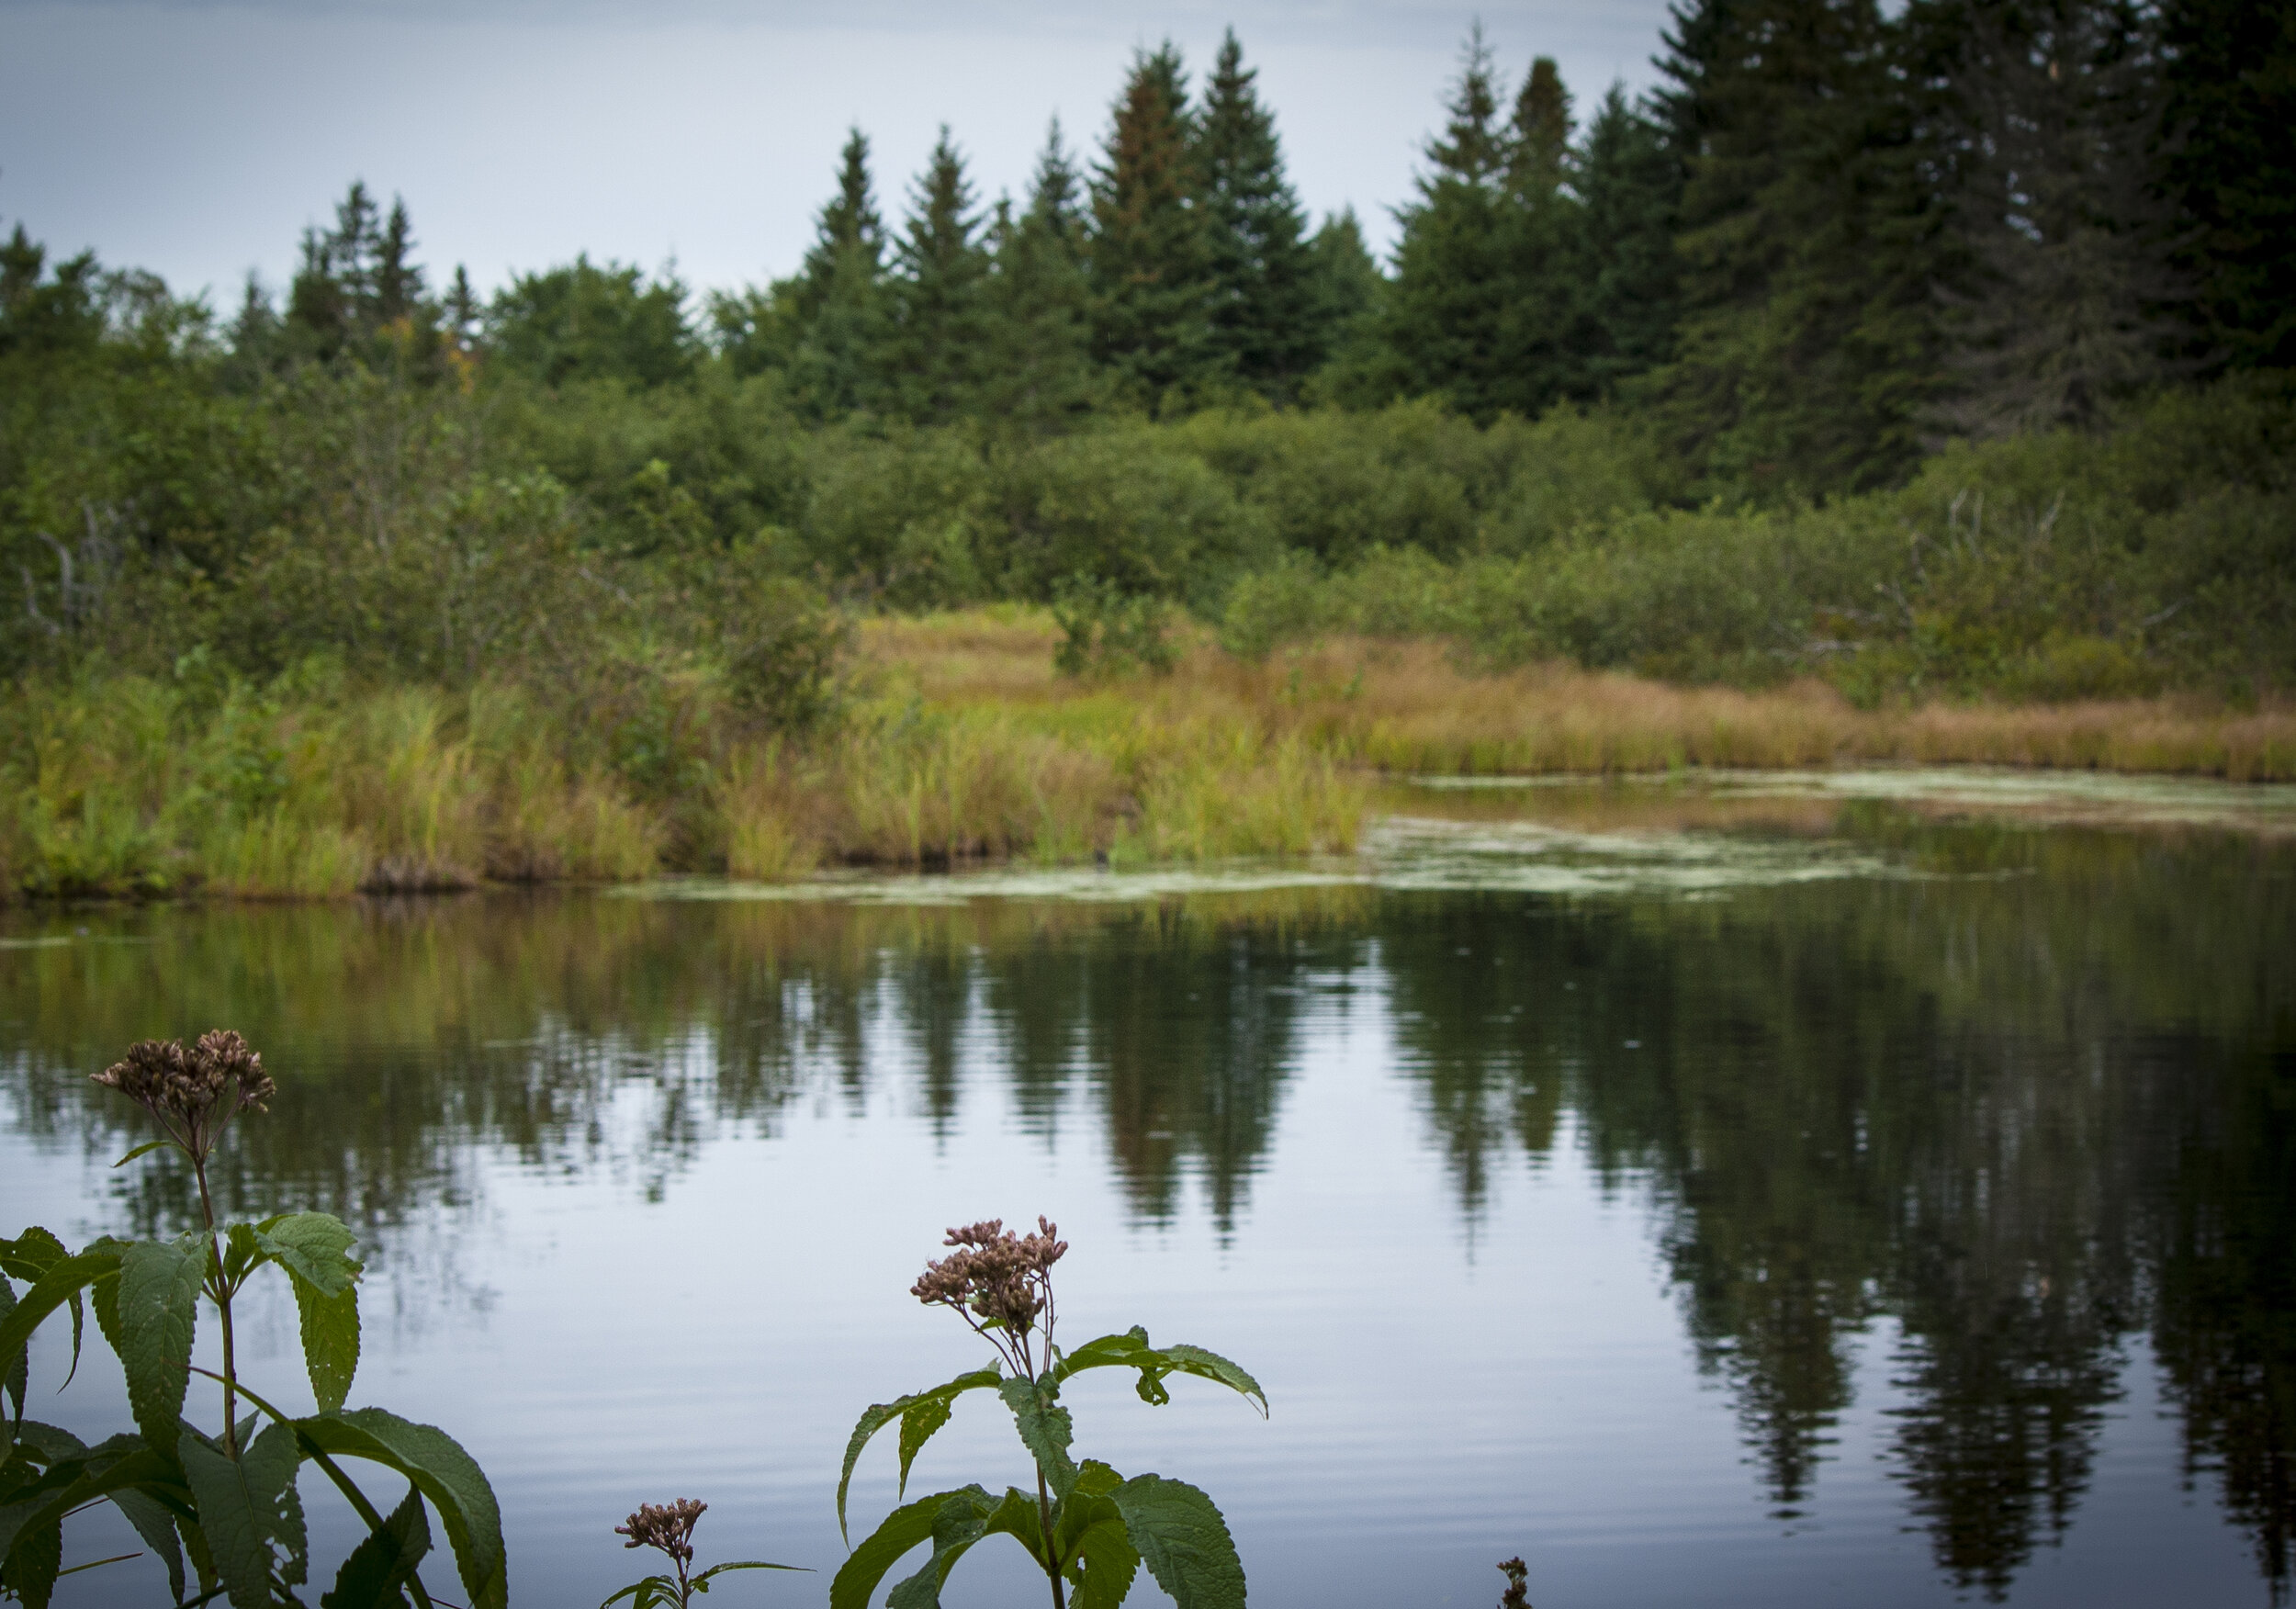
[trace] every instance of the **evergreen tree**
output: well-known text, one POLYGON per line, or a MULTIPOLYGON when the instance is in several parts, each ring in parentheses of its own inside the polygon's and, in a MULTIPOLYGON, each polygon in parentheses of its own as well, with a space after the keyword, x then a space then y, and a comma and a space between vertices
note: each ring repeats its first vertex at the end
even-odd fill
POLYGON ((892 315, 885 356, 887 385, 897 407, 911 420, 943 423, 967 410, 974 400, 982 355, 987 258, 974 238, 979 223, 962 162, 944 125, 924 174, 916 182, 905 233, 895 249, 895 269, 890 283, 892 315))
POLYGON ((372 317, 377 326, 387 326, 416 316, 424 292, 422 269, 411 260, 414 242, 409 216, 402 200, 395 197, 392 208, 376 242, 372 276, 372 317))
POLYGON ((1583 209, 1579 195, 1567 186, 1576 177, 1571 100, 1550 57, 1535 58, 1518 96, 1504 147, 1505 175, 1500 223, 1505 270, 1495 403, 1533 418, 1560 399, 1592 396, 1591 361, 1600 338, 1590 323, 1583 209))
POLYGON ((712 298, 711 311, 719 347, 737 376, 772 371, 782 377, 793 403, 815 418, 832 418, 875 406, 884 399, 880 373, 884 329, 884 242, 882 220, 875 208, 867 136, 854 127, 840 151, 837 194, 817 214, 816 236, 795 275, 763 288, 712 298))
POLYGON ((1351 207, 1326 217, 1311 242, 1311 283, 1316 325, 1326 333, 1324 362, 1307 382, 1304 396, 1311 402, 1372 407, 1393 397, 1401 388, 1390 352, 1384 340, 1382 319, 1388 282, 1366 243, 1361 226, 1351 207))
POLYGON ((1088 261, 1095 294, 1095 356, 1133 399, 1153 407, 1202 388, 1219 368, 1210 320, 1212 288, 1210 244, 1193 153, 1193 133, 1180 55, 1169 42, 1155 52, 1138 56, 1116 106, 1103 156, 1092 186, 1095 223, 1088 261))
POLYGON ((442 299, 441 313, 444 330, 457 348, 467 349, 476 338, 482 314, 482 309, 464 265, 458 264, 447 290, 442 299))
POLYGON ((1808 492, 1884 480, 1911 460, 1934 362, 1930 274, 1934 219, 1919 183, 1905 99, 1896 92, 1883 22, 1873 0, 1694 0, 1675 11, 1660 68, 1673 83, 1660 100, 1688 168, 1678 239, 1684 309, 1675 361, 1651 377, 1650 390, 1678 445, 1720 490, 1808 492))
POLYGON ((1509 142, 1499 121, 1492 58, 1478 23, 1466 44, 1460 74, 1450 94, 1445 132, 1424 149, 1429 166, 1416 179, 1417 198, 1396 210, 1401 230, 1382 332, 1395 373, 1408 390, 1436 394, 1469 415, 1486 420, 1504 407, 1509 388, 1504 358, 1509 246, 1504 185, 1509 142))
POLYGON ((2173 330, 2166 309, 2184 298, 2168 261, 2169 216, 2153 184, 2156 106, 2150 44, 2133 9, 2117 0, 1914 0, 1900 28, 1908 81, 1915 85, 1927 168, 1944 210, 1948 398, 1940 416, 1955 429, 1984 434, 2096 421, 2109 400, 2150 384, 2165 373, 2173 330))
POLYGON ((2164 0, 2159 12, 2161 41, 2166 50, 2167 186, 2190 223, 2184 262, 2198 282, 2200 311, 2206 332, 2236 365, 2296 366, 2296 5, 2288 0, 2164 0))
POLYGON ((648 283, 639 268, 612 262, 593 265, 584 253, 570 264, 538 274, 518 276, 492 299, 486 315, 488 344, 501 362, 552 387, 577 380, 617 379, 639 386, 658 386, 690 375, 701 353, 685 311, 688 289, 673 272, 664 271, 648 283))
POLYGON ((1572 124, 1570 97, 1551 58, 1536 58, 1515 104, 1507 154, 1509 186, 1520 196, 1535 198, 1551 195, 1564 184, 1570 160, 1572 124))
POLYGON ((1033 433, 1054 429, 1090 410, 1098 391, 1090 356, 1092 303, 1086 263, 1086 192, 1054 118, 1035 173, 1027 208, 1018 217, 1001 201, 994 222, 982 383, 982 408, 985 419, 1033 433))
POLYGON ((1272 114, 1259 99, 1255 85, 1256 72, 1242 66, 1240 47, 1232 28, 1225 37, 1207 88, 1197 144, 1209 239, 1212 296, 1210 312, 1213 361, 1221 370, 1275 401, 1291 399, 1303 377, 1322 360, 1329 329, 1318 321, 1312 255, 1304 237, 1305 216, 1288 180, 1272 114))
POLYGON ((1664 126, 1630 107, 1620 85, 1612 85, 1589 125, 1578 160, 1574 183, 1581 199, 1586 312, 1594 332, 1585 376, 1597 395, 1669 358, 1678 309, 1677 269, 1672 240, 1681 195, 1681 168, 1667 142, 1664 126))
POLYGON ((436 310, 425 299, 422 270, 412 259, 414 242, 409 213, 397 197, 385 218, 362 181, 355 181, 338 205, 333 229, 307 229, 301 245, 302 261, 289 288, 283 332, 287 346, 306 355, 329 358, 346 354, 373 360, 393 352, 401 356, 428 356, 436 341, 436 310))

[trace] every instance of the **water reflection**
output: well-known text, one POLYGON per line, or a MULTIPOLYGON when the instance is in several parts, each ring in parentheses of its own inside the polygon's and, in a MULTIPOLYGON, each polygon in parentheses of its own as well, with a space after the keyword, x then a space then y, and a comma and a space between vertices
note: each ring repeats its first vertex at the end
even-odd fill
MULTIPOLYGON (((2181 1417, 2188 1475, 2212 1487, 2278 1591, 2296 1508, 2296 850, 2258 838, 1941 824, 1865 803, 1825 825, 1894 873, 1734 887, 1726 898, 1386 891, 1349 884, 1091 905, 993 899, 918 908, 838 902, 490 897, 338 910, 164 908, 18 918, 0 967, 6 1097, 17 1132, 51 1146, 115 1152, 131 1128, 82 1080, 131 1038, 232 1022, 264 1048, 284 1086, 269 1123, 247 1125, 222 1187, 235 1213, 321 1202, 369 1228, 388 1253, 394 1230, 467 1200, 473 1143, 504 1146, 546 1169, 634 1169, 658 1196, 713 1135, 773 1129, 793 1100, 827 1099, 861 1111, 884 1089, 885 1046, 900 1046, 917 1120, 945 1139, 993 1066, 1025 1131, 1050 1148, 1093 1124, 1137 1221, 1169 1222, 1193 1183, 1223 1235, 1249 1235, 1252 1196, 1300 1067, 1301 1014, 1376 997, 1469 1237, 1512 1171, 1579 1145, 1609 1192, 1645 1204, 1699 1366, 1727 1386, 1770 1512, 1790 1525, 1811 1504, 1878 1320, 1895 1338, 1891 1468, 1945 1579, 1997 1599, 2076 1518, 2134 1348, 2151 1347, 2181 1417)), ((186 1220, 186 1180, 162 1166, 121 1177, 116 1216, 146 1233, 186 1220)))

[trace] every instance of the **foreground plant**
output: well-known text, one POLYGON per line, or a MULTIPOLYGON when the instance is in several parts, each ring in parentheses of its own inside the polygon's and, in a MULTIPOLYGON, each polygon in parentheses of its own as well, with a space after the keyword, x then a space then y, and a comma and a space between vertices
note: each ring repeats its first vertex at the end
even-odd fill
POLYGON ((166 1241, 97 1240, 74 1255, 51 1232, 36 1227, 0 1245, 0 1376, 14 1412, 0 1419, 0 1595, 44 1609, 62 1574, 63 1519, 99 1500, 113 1502, 165 1567, 174 1600, 201 1605, 222 1596, 236 1609, 295 1603, 308 1576, 309 1545, 297 1480, 302 1464, 316 1464, 369 1527, 321 1599, 322 1609, 374 1609, 433 1603, 417 1571, 433 1545, 430 1514, 434 1510, 451 1543, 469 1609, 503 1609, 508 1597, 497 1502, 478 1465, 446 1434, 375 1408, 343 1409, 357 1367, 360 1339, 354 1232, 328 1213, 286 1213, 256 1222, 218 1222, 208 1166, 222 1133, 242 1110, 263 1111, 276 1087, 239 1033, 217 1030, 187 1048, 178 1041, 142 1041, 94 1080, 135 1099, 160 1125, 163 1137, 131 1150, 119 1165, 156 1149, 175 1149, 187 1159, 197 1184, 203 1227, 166 1241), (68 1308, 75 1371, 87 1306, 121 1364, 135 1431, 88 1446, 70 1432, 25 1418, 30 1337, 45 1320, 68 1308), (290 1416, 248 1388, 238 1368, 233 1302, 265 1266, 283 1269, 296 1295, 304 1362, 319 1412, 290 1416), (343 1468, 347 1459, 368 1460, 407 1480, 408 1491, 387 1516, 343 1468), (222 1369, 215 1372, 191 1363, 202 1298, 218 1312, 222 1369), (194 1375, 220 1387, 220 1426, 211 1434, 184 1416, 194 1375), (186 1558, 199 1591, 187 1600, 186 1558))
POLYGON ((1249 1374, 1223 1356, 1189 1345, 1154 1347, 1139 1326, 1064 1351, 1056 1345, 1052 1269, 1069 1248, 1041 1216, 1036 1234, 1015 1236, 995 1219, 946 1232, 952 1255, 929 1266, 911 1291, 928 1305, 948 1306, 997 1351, 997 1362, 929 1390, 868 1408, 850 1438, 837 1495, 840 1528, 845 1527, 847 1490, 861 1454, 875 1433, 897 1420, 901 1493, 919 1448, 950 1419, 954 1400, 971 1390, 993 1390, 1006 1402, 1036 1469, 1035 1492, 1008 1487, 1000 1499, 976 1483, 898 1506, 852 1553, 831 1584, 831 1609, 865 1609, 880 1581, 903 1556, 929 1542, 933 1551, 923 1568, 891 1589, 885 1609, 934 1609, 950 1570, 978 1542, 999 1532, 1017 1539, 1045 1573, 1055 1609, 1112 1609, 1126 1599, 1142 1563, 1181 1609, 1241 1609, 1246 1597, 1244 1571, 1223 1518, 1208 1495, 1191 1484, 1150 1473, 1127 1480, 1105 1463, 1071 1457, 1072 1415, 1058 1401, 1062 1385, 1085 1369, 1117 1367, 1138 1370, 1137 1393, 1152 1405, 1169 1401, 1165 1378, 1186 1373, 1227 1386, 1266 1412, 1266 1395, 1249 1374))
POLYGON ((605 1609, 625 1598, 632 1601, 632 1609, 687 1609, 693 1593, 706 1593, 714 1577, 736 1570, 794 1570, 803 1568, 756 1561, 731 1561, 713 1566, 696 1574, 690 1574, 694 1556, 692 1536, 696 1523, 708 1505, 688 1498, 667 1505, 642 1504, 615 1533, 628 1537, 625 1548, 653 1547, 670 1558, 674 1574, 650 1575, 611 1595, 599 1608, 605 1609))

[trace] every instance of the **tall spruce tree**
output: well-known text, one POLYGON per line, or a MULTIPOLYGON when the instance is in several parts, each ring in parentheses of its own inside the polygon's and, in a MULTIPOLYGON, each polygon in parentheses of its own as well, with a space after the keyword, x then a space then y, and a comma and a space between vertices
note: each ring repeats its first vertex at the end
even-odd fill
POLYGON ((1095 293, 1095 355, 1133 401, 1157 408, 1202 389, 1219 371, 1219 354, 1211 334, 1212 276, 1209 232, 1200 194, 1184 71, 1178 51, 1168 41, 1155 52, 1137 57, 1119 100, 1092 188, 1095 222, 1088 260, 1095 293))
POLYGON ((2190 222, 2183 264, 2197 282, 2199 311, 2206 335, 2236 365, 2296 366, 2296 5, 2288 0, 2164 0, 2159 12, 2160 39, 2166 51, 2167 187, 2190 222))
POLYGON ((2188 298, 2169 261, 2171 219, 2156 186, 2157 106, 2152 50, 2142 17, 2122 0, 1913 0, 1898 29, 1906 82, 1912 86, 1926 172, 1941 205, 1944 385, 1938 418, 1954 430, 1985 435, 2098 420, 2110 400, 2155 382, 2167 371, 2177 328, 2169 309, 2188 298))
POLYGON ((750 298, 744 325, 720 303, 719 326, 729 332, 738 368, 773 367, 784 372, 794 402, 815 417, 832 418, 883 405, 882 368, 884 325, 884 233, 874 199, 868 137, 856 126, 840 150, 837 192, 817 215, 816 235, 795 276, 774 285, 763 298, 750 298))
POLYGON ((1272 114, 1257 96, 1255 70, 1244 68, 1240 46, 1232 28, 1225 37, 1206 89, 1197 141, 1197 159, 1207 220, 1211 290, 1210 319, 1213 361, 1222 372, 1275 401, 1288 401, 1325 354, 1329 330, 1319 320, 1311 250, 1305 239, 1305 216, 1288 179, 1272 114))
POLYGON ((889 284, 891 316, 884 357, 885 379, 894 404, 904 415, 921 422, 945 422, 974 407, 981 377, 988 259, 975 237, 980 222, 963 164, 944 124, 925 171, 915 183, 909 213, 889 284))
POLYGON ((1382 321, 1394 371, 1408 390, 1436 395, 1469 415, 1487 419, 1509 404, 1514 388, 1506 360, 1510 251, 1506 184, 1510 141, 1500 119, 1492 55, 1477 23, 1464 48, 1461 70, 1447 99, 1446 129, 1424 150, 1427 164, 1415 181, 1416 197, 1396 210, 1401 228, 1395 271, 1382 321))
POLYGON ((1376 405, 1393 397, 1401 388, 1382 322, 1388 281, 1367 244, 1360 222, 1351 207, 1326 217, 1311 242, 1312 287, 1318 326, 1325 332, 1326 352, 1322 365, 1307 381, 1302 396, 1308 401, 1352 406, 1376 405))
POLYGON ((1029 433, 1044 433, 1073 422, 1091 409, 1100 390, 1090 359, 1092 298, 1086 264, 1086 196, 1055 117, 1035 171, 1027 207, 1017 216, 1001 202, 992 230, 992 271, 987 286, 982 402, 985 419, 1029 433))
POLYGON ((1571 156, 1572 100, 1551 57, 1535 58, 1515 104, 1506 157, 1510 186, 1519 195, 1535 197, 1551 195, 1565 183, 1571 156))
POLYGON ((1671 82, 1660 100, 1688 164, 1678 245, 1684 310, 1675 360, 1650 378, 1651 391, 1677 444, 1718 490, 1757 494, 1807 493, 1883 481, 1912 461, 1935 364, 1930 276, 1935 219, 1918 177, 1906 100, 1897 91, 1882 19, 1873 0, 1695 0, 1675 10, 1660 69, 1671 82))
POLYGON ((1583 260, 1587 273, 1584 307, 1594 338, 1586 361, 1586 377, 1597 395, 1606 395, 1619 383, 1662 363, 1670 356, 1678 309, 1677 266, 1672 240, 1680 201, 1682 174, 1662 125, 1628 104, 1622 87, 1615 84, 1605 95, 1584 134, 1574 182, 1582 201, 1583 260))
POLYGON ((1600 339, 1591 321, 1584 211, 1578 189, 1571 100, 1552 58, 1535 58, 1518 95, 1508 132, 1501 227, 1505 260, 1500 357, 1503 372, 1495 397, 1501 406, 1534 417, 1564 398, 1586 399, 1594 393, 1592 362, 1600 339))

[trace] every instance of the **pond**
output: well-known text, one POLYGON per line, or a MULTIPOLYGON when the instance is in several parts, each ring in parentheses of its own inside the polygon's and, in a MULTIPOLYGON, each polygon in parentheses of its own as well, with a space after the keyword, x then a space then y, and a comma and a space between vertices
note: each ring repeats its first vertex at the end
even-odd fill
MULTIPOLYGON (((907 1289, 950 1223, 1051 1215, 1073 1247, 1059 1273, 1064 1339, 1139 1324, 1234 1356, 1266 1386, 1272 1414, 1187 1380, 1153 1409, 1111 1373, 1072 1388, 1080 1452, 1198 1482, 1225 1508, 1259 1605, 1491 1604, 1519 1553, 1537 1605, 2268 1604, 2285 1589, 2296 1473, 2296 790, 1903 771, 1507 786, 1398 786, 1357 858, 1144 873, 1006 868, 947 877, 839 877, 782 889, 709 883, 301 907, 208 905, 19 909, 0 917, 0 1227, 147 1233, 187 1221, 186 1176, 156 1157, 114 1171, 141 1115, 85 1080, 135 1038, 242 1028, 283 1087, 228 1143, 223 1192, 234 1215, 319 1205, 360 1229, 369 1266, 359 1401, 446 1426, 476 1454, 503 1500, 514 1605, 591 1605, 639 1572, 611 1531, 640 1501, 703 1498, 703 1558, 766 1557, 824 1573, 728 1580, 713 1603, 818 1603, 842 1554, 831 1496, 860 1409, 987 1361, 985 1346, 907 1289)), ((913 1491, 1023 1478, 1004 1410, 974 1397, 919 1459, 913 1491)), ((1038 1602, 1042 1579, 991 1544, 951 1581, 951 1606, 1038 1602)), ((255 1311, 242 1367, 305 1404, 284 1294, 255 1311)), ((104 1354, 34 1413, 91 1434, 126 1427, 104 1354)), ((67 1579, 62 1604, 163 1598, 141 1561, 67 1579)), ((895 1502, 892 1447, 864 1457, 852 1502, 865 1526, 895 1502)), ((346 1517, 313 1501, 324 1557, 339 1558, 346 1517)), ((68 1542, 67 1564, 118 1549, 96 1523, 68 1542)), ((61 1378, 60 1338, 42 1337, 39 1378, 61 1378)))

